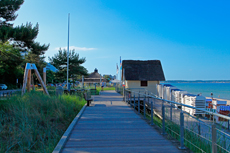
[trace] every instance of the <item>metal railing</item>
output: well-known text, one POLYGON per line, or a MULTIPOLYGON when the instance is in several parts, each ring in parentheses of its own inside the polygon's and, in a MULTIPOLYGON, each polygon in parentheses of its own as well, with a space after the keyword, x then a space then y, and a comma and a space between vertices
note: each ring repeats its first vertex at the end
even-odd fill
POLYGON ((0 99, 5 100, 3 99, 7 99, 13 96, 20 94, 21 91, 0 91, 0 99))
POLYGON ((134 110, 143 115, 145 119, 150 119, 151 125, 155 124, 159 126, 162 130, 163 135, 167 134, 177 139, 180 143, 179 149, 189 148, 195 152, 211 152, 215 153, 230 152, 230 131, 226 128, 221 125, 216 123, 216 118, 222 118, 223 122, 229 122, 230 117, 212 112, 205 109, 202 109, 168 100, 162 99, 151 93, 147 92, 138 92, 122 87, 117 86, 116 91, 120 93, 124 96, 124 101, 134 108, 134 110), (179 108, 177 106, 187 107, 201 111, 202 115, 193 116, 179 108))

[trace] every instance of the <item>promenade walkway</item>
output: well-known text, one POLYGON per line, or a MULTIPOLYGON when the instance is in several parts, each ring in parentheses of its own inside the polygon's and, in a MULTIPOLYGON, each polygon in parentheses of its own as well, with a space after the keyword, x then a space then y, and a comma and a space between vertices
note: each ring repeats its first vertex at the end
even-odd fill
POLYGON ((160 152, 164 153, 168 152, 173 153, 181 152, 170 141, 166 139, 161 135, 153 128, 149 125, 126 104, 127 103, 122 102, 122 97, 114 91, 104 91, 98 96, 94 96, 94 100, 91 106, 86 108, 83 114, 71 133, 62 151, 64 153, 70 152, 95 153, 103 152, 103 153, 136 152, 146 153, 153 152, 160 152))

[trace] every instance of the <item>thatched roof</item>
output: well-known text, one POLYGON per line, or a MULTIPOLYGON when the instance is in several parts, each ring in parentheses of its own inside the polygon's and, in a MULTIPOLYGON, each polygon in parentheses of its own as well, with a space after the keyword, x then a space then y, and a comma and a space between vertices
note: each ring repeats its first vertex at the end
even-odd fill
POLYGON ((93 73, 92 73, 86 78, 99 78, 100 80, 100 74, 99 74, 97 69, 95 69, 93 73))
POLYGON ((160 60, 149 60, 145 61, 135 60, 123 60, 122 63, 122 80, 123 78, 123 73, 125 68, 125 80, 132 80, 149 81, 165 81, 165 79, 163 71, 160 60))
MULTIPOLYGON (((99 74, 97 69, 95 69, 93 73, 92 73, 86 78, 84 78, 84 82, 87 83, 100 83, 100 74, 99 74)), ((105 80, 102 76, 101 78, 101 82, 102 81, 106 82, 106 78, 105 80)))

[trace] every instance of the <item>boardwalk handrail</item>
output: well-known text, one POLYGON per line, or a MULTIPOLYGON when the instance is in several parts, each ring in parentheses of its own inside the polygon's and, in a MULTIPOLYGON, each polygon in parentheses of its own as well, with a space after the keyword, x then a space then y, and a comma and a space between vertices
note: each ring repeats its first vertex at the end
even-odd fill
POLYGON ((192 105, 188 105, 172 101, 160 98, 157 96, 153 96, 146 94, 144 94, 132 91, 128 89, 127 91, 131 91, 130 92, 139 94, 150 98, 154 98, 160 100, 162 100, 166 102, 182 106, 190 108, 197 110, 199 110, 207 113, 211 115, 217 116, 225 119, 230 120, 230 117, 220 114, 213 112, 203 109, 191 106, 192 105))
POLYGON ((143 114, 145 118, 149 117, 151 121, 151 124, 153 124, 153 116, 159 116, 162 123, 157 123, 162 129, 162 133, 165 134, 167 133, 173 136, 179 137, 180 141, 180 145, 179 148, 184 149, 184 145, 186 142, 186 145, 193 149, 194 152, 211 152, 215 153, 220 152, 230 152, 230 140, 229 123, 230 117, 220 114, 203 109, 180 103, 164 99, 152 94, 147 91, 144 93, 138 92, 120 86, 116 86, 116 91, 124 95, 124 101, 134 108, 139 114, 143 114), (211 121, 200 118, 195 117, 191 115, 183 110, 178 108, 177 105, 195 110, 202 112, 201 114, 208 115, 211 121), (219 117, 228 121, 228 130, 224 129, 222 125, 216 124, 215 118, 219 117))

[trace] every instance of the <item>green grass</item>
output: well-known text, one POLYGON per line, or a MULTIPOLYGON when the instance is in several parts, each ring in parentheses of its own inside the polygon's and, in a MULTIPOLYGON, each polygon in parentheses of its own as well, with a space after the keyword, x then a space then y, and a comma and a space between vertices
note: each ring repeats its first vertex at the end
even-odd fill
MULTIPOLYGON (((104 87, 103 89, 104 91, 109 90, 115 90, 115 87, 104 87)), ((101 91, 101 87, 97 87, 97 90, 100 91, 101 91)))
MULTIPOLYGON (((192 151, 196 153, 203 152, 208 152, 206 153, 212 152, 212 146, 211 142, 201 137, 186 129, 184 131, 184 136, 185 140, 184 141, 184 145, 192 151)), ((165 130, 167 134, 176 139, 179 141, 180 141, 180 126, 177 124, 169 120, 166 120, 165 123, 165 130)), ((162 121, 158 116, 154 115, 153 118, 153 120, 154 124, 161 128, 162 128, 162 121)), ((217 151, 220 153, 228 153, 222 149, 218 147, 217 146, 217 151)), ((149 120, 151 120, 150 114, 147 114, 146 117, 149 120)), ((223 141, 222 143, 220 140, 216 143, 221 146, 222 146, 223 141)), ((193 129, 198 127, 192 127, 189 129, 193 129)))
MULTIPOLYGON (((100 90, 101 92, 101 87, 96 87, 96 94, 95 94, 95 90, 91 90, 91 95, 95 95, 99 95, 100 90)), ((104 91, 107 90, 115 90, 115 87, 104 87, 103 89, 104 91)), ((95 87, 91 87, 90 89, 95 89, 95 87)))
POLYGON ((54 96, 49 97, 41 92, 34 91, 30 93, 26 93, 23 97, 19 96, 15 96, 7 100, 1 100, 0 103, 0 152, 52 152, 56 145, 67 128, 77 114, 81 109, 86 102, 85 100, 80 97, 67 95, 63 95, 58 97, 54 96))
MULTIPOLYGON (((197 153, 202 152, 207 152, 207 153, 211 152, 211 146, 212 144, 210 142, 194 133, 186 129, 184 129, 184 136, 185 140, 184 141, 184 145, 192 151, 197 153)), ((178 140, 180 143, 180 126, 177 124, 171 121, 166 119, 165 122, 165 131, 168 135, 168 136, 178 140)), ((157 115, 153 115, 153 123, 162 129, 162 121, 157 115)), ((146 109, 146 119, 150 121, 151 119, 150 115, 146 109)), ((223 153, 225 153, 225 151, 218 148, 218 152, 223 153)), ((189 129, 194 129, 198 127, 192 127, 189 129)), ((221 146, 220 142, 216 142, 220 145, 221 146)), ((140 114, 144 115, 143 112, 140 114)), ((137 110, 137 107, 136 108, 137 110)))

